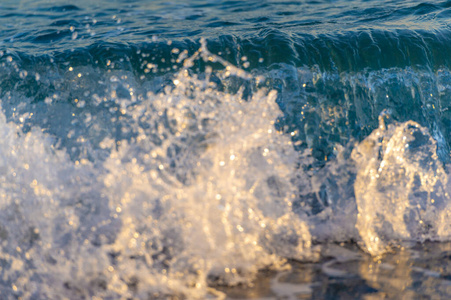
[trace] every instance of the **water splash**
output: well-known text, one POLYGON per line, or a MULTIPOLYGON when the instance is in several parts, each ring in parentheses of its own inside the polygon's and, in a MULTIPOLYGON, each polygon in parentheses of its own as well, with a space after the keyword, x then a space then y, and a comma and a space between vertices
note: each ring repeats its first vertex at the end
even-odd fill
MULTIPOLYGON (((19 125, 7 122, 3 113, 0 119, 2 187, 0 221, 1 255, 3 276, 0 285, 6 296, 41 299, 63 296, 79 299, 90 297, 164 298, 170 296, 197 298, 209 296, 222 297, 212 286, 249 284, 261 268, 279 269, 287 259, 317 259, 312 242, 359 241, 363 249, 376 256, 402 241, 446 240, 450 238, 447 175, 436 153, 436 143, 425 128, 412 121, 386 124, 387 115, 382 115, 380 127, 359 144, 351 140, 344 147, 327 140, 333 160, 317 161, 328 157, 314 152, 318 137, 313 113, 305 118, 304 131, 306 138, 300 142, 299 131, 281 126, 280 94, 260 85, 265 80, 228 63, 208 50, 204 40, 200 47, 191 58, 184 52, 180 53, 181 70, 140 84, 130 72, 93 70, 86 66, 83 72, 76 67, 67 73, 83 84, 77 86, 84 98, 76 96, 73 107, 60 98, 50 98, 33 106, 31 98, 15 109, 15 90, 5 95, 5 110, 19 125), (44 133, 39 128, 47 123, 35 116, 43 106, 46 112, 60 112, 62 116, 80 116, 59 125, 56 131, 44 133), (96 91, 101 83, 90 85, 91 79, 100 74, 102 91, 96 91), (202 69, 195 69, 201 62, 202 69)), ((39 81, 47 79, 41 71, 39 81)), ((298 105, 294 100, 286 109, 298 105)))
POLYGON ((51 137, 33 127, 27 134, 22 133, 22 127, 7 122, 2 114, 0 126, 4 137, 1 145, 3 176, 1 236, 2 240, 3 278, 0 283, 6 297, 52 298, 64 295, 74 299, 90 297, 108 297, 163 298, 169 295, 181 295, 193 298, 203 298, 208 293, 218 296, 209 286, 221 284, 232 285, 251 282, 258 270, 264 267, 279 268, 287 258, 302 259, 314 257, 310 250, 311 238, 305 215, 293 212, 292 205, 296 197, 296 187, 292 180, 299 159, 290 138, 275 129, 274 124, 280 112, 276 103, 277 92, 259 89, 247 100, 242 89, 235 93, 221 91, 210 79, 211 69, 201 76, 191 75, 189 69, 197 58, 224 63, 223 77, 237 76, 245 80, 255 80, 252 76, 213 56, 204 46, 195 56, 186 60, 184 69, 173 77, 172 83, 159 93, 149 92, 143 101, 118 100, 119 118, 133 133, 122 139, 105 138, 100 142, 98 151, 106 158, 93 161, 71 158, 64 149, 57 150, 51 137))
POLYGON ((448 180, 447 175, 436 153, 437 145, 426 129, 412 121, 401 123, 385 124, 390 115, 385 113, 380 116, 380 124, 378 128, 353 150, 352 156, 357 164, 357 175, 354 188, 358 210, 357 226, 366 250, 373 255, 378 255, 386 251, 390 245, 403 240, 417 241, 449 239, 451 233, 443 228, 445 216, 449 215, 449 197, 446 186, 448 180))
MULTIPOLYGON (((295 186, 289 181, 296 165, 297 156, 289 138, 274 130, 274 122, 279 112, 275 103, 276 93, 260 90, 247 101, 243 100, 242 91, 232 94, 220 92, 204 81, 182 72, 174 80, 175 88, 163 94, 149 95, 148 106, 130 112, 137 123, 156 124, 161 143, 157 143, 148 130, 143 130, 141 139, 135 144, 122 144, 105 163, 108 172, 104 179, 111 206, 120 212, 119 216, 125 223, 114 246, 116 252, 124 252, 133 257, 150 252, 151 260, 145 273, 139 276, 139 281, 148 286, 150 278, 161 277, 161 271, 171 281, 197 288, 201 296, 208 282, 214 284, 226 284, 249 283, 260 267, 281 263, 281 258, 292 258, 301 259, 309 255, 310 235, 304 219, 293 213, 291 207, 295 194, 295 186)), ((134 260, 123 260, 118 267, 125 270, 134 260)), ((227 73, 234 70, 227 67, 227 73)))

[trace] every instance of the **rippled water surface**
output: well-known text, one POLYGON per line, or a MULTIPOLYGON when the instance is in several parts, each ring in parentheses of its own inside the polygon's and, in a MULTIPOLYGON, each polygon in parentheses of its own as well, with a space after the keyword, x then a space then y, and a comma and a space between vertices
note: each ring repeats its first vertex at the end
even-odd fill
POLYGON ((451 238, 451 207, 449 173, 451 130, 451 1, 387 1, 116 1, 4 1, 0 3, 0 289, 3 299, 173 299, 297 297, 302 298, 446 298, 450 294, 449 245, 451 238))

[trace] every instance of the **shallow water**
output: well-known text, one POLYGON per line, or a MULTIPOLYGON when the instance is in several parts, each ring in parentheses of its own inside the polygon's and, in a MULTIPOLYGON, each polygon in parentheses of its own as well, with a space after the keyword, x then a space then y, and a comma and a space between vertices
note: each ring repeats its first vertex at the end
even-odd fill
POLYGON ((69 5, 64 1, 3 1, 0 5, 0 166, 0 290, 6 299, 166 298, 279 297, 329 298, 334 297, 444 297, 449 294, 448 271, 451 208, 449 175, 450 113, 451 94, 449 1, 209 1, 82 1, 69 5))
POLYGON ((291 262, 285 271, 276 273, 267 271, 263 271, 259 274, 255 283, 250 286, 226 287, 218 287, 218 289, 226 293, 229 299, 357 299, 427 299, 431 298, 446 299, 451 292, 451 283, 449 275, 450 265, 449 261, 450 243, 425 243, 405 245, 394 250, 382 258, 374 258, 360 252, 356 246, 351 244, 329 244, 324 246, 322 250, 323 259, 319 262, 313 263, 305 263, 291 262))

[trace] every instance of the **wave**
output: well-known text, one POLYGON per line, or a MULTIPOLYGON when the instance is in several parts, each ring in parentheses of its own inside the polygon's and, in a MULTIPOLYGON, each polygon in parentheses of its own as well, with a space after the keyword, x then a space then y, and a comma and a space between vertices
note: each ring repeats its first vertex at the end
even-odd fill
MULTIPOLYGON (((270 27, 261 29, 248 35, 220 35, 207 39, 208 46, 211 52, 222 57, 235 65, 241 65, 246 62, 245 67, 251 69, 271 66, 276 63, 284 63, 300 67, 311 67, 316 65, 323 71, 359 71, 363 69, 399 68, 410 67, 432 70, 450 66, 449 58, 446 54, 450 49, 451 30, 445 26, 413 29, 409 28, 381 28, 361 27, 354 29, 329 32, 294 32, 270 27), (246 61, 241 60, 245 57, 246 61)), ((91 64, 102 68, 114 66, 107 65, 108 60, 117 67, 133 70, 144 75, 145 66, 142 53, 148 54, 154 64, 159 66, 158 71, 163 72, 171 71, 176 65, 177 54, 186 50, 191 56, 200 46, 199 39, 179 39, 169 40, 157 37, 146 42, 134 41, 130 43, 104 40, 80 42, 72 47, 53 48, 39 53, 22 48, 8 47, 2 51, 2 61, 11 56, 16 58, 26 66, 46 63, 60 65, 69 62, 76 65, 91 64)))
MULTIPOLYGON (((361 141, 378 126, 378 116, 385 109, 390 109, 395 119, 401 122, 412 120, 428 128, 438 142, 440 159, 447 163, 449 159, 449 83, 450 74, 447 61, 447 39, 438 34, 432 38, 412 32, 405 32, 399 36, 384 33, 378 36, 382 41, 373 43, 378 47, 390 47, 381 52, 391 54, 387 59, 375 55, 382 64, 373 59, 362 60, 363 53, 369 53, 364 46, 365 31, 342 37, 311 37, 296 43, 296 37, 277 32, 262 33, 261 38, 249 39, 240 39, 230 36, 223 36, 216 40, 206 40, 206 46, 210 53, 231 65, 245 70, 255 78, 266 78, 262 80, 244 80, 237 75, 221 79, 219 74, 224 72, 224 66, 216 61, 198 60, 188 68, 190 73, 205 76, 206 69, 212 68, 210 79, 216 83, 221 91, 236 93, 240 87, 244 87, 244 98, 249 97, 260 88, 275 89, 278 93, 277 102, 283 113, 276 126, 287 133, 295 132, 294 139, 300 142, 303 149, 310 148, 318 160, 334 158, 334 143, 345 145, 353 139, 361 141), (412 49, 417 46, 423 50, 421 55, 412 49)), ((185 58, 195 55, 201 46, 200 42, 188 41, 169 42, 164 41, 132 45, 101 43, 64 52, 35 56, 20 52, 2 52, 1 62, 0 89, 7 118, 15 117, 16 121, 24 113, 33 113, 33 120, 26 118, 25 127, 30 122, 58 136, 65 145, 73 144, 76 137, 87 132, 77 132, 68 139, 67 132, 58 132, 61 128, 58 124, 85 113, 99 117, 108 122, 118 109, 118 101, 101 101, 106 98, 124 99, 141 102, 148 91, 159 93, 169 86, 173 86, 173 77, 184 68, 185 58), (47 110, 57 106, 44 105, 45 101, 58 102, 59 115, 68 114, 63 118, 51 120, 47 117, 47 110), (17 110, 23 107, 27 112, 12 111, 13 107, 17 110), (29 103, 17 107, 18 102, 29 103)), ((105 131, 120 139, 128 135, 122 133, 126 121, 116 125, 110 124, 105 131)), ((107 134, 90 132, 91 137, 101 135, 100 140, 107 134)))
POLYGON ((32 69, 22 69, 23 59, 11 56, 2 65, 21 78, 2 83, 1 141, 0 146, 2 175, 0 223, 3 295, 37 299, 60 297, 163 297, 175 295, 197 298, 222 295, 213 286, 249 283, 261 268, 281 269, 287 259, 318 260, 318 248, 324 241, 357 241, 366 252, 376 256, 405 241, 450 240, 451 231, 447 223, 450 212, 448 177, 439 153, 448 143, 437 131, 429 130, 402 113, 410 98, 419 99, 415 105, 426 106, 417 116, 431 128, 439 128, 439 120, 426 113, 443 103, 425 96, 433 86, 446 95, 447 89, 435 84, 449 77, 445 69, 436 73, 397 68, 357 73, 331 73, 279 64, 264 74, 248 72, 210 52, 208 43, 202 43, 194 55, 178 52, 181 68, 144 80, 126 68, 105 68, 73 63, 45 63, 41 72, 38 61, 28 66, 32 69), (366 104, 373 108, 379 102, 380 107, 388 107, 372 131, 373 114, 380 116, 379 107, 367 115, 366 104), (350 134, 360 117, 369 134, 350 134))

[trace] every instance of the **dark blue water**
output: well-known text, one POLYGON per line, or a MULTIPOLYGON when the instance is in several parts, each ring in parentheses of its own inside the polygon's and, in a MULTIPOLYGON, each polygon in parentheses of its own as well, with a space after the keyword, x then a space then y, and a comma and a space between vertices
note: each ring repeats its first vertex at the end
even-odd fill
MULTIPOLYGON (((251 284, 261 268, 280 270, 286 259, 320 261, 326 257, 353 262, 353 255, 324 252, 326 242, 349 242, 375 258, 407 243, 430 241, 447 243, 451 236, 448 174, 451 132, 451 1, 387 1, 116 1, 11 1, 0 2, 0 100, 1 106, 0 141, 0 289, 7 299, 57 299, 62 295, 71 299, 106 298, 222 297, 212 286, 251 284)), ((449 292, 448 273, 434 266, 419 273, 441 279, 432 283, 431 297, 444 297, 449 292)), ((371 286, 355 294, 385 293, 366 272, 357 276, 371 286)), ((318 295, 313 281, 292 294, 318 295)), ((324 268, 326 276, 349 277, 324 268)), ((283 296, 282 287, 273 282, 275 295, 283 296)))

